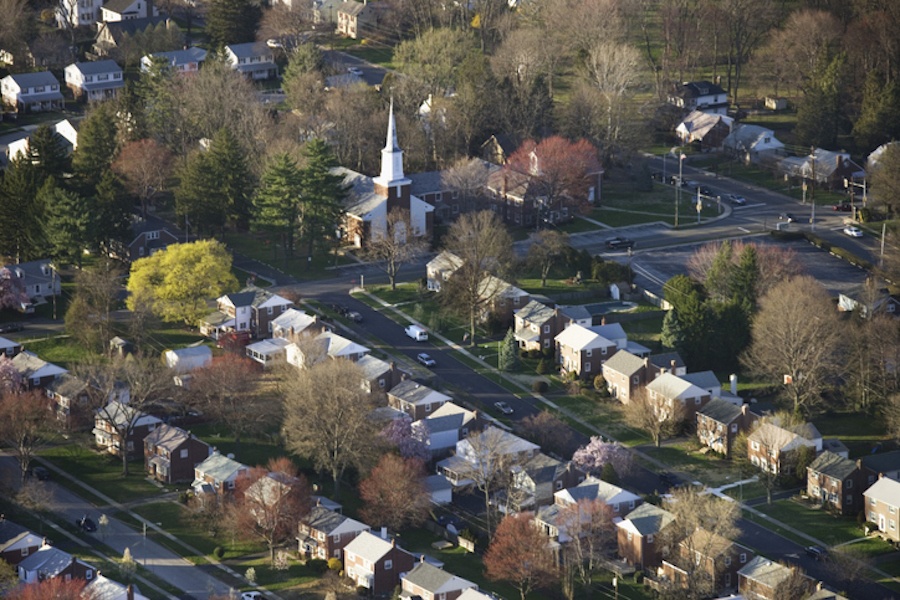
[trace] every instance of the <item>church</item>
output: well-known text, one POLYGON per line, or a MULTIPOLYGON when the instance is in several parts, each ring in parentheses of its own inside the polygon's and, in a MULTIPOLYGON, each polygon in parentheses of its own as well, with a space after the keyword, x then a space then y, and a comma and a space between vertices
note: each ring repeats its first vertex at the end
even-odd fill
POLYGON ((398 147, 395 121, 392 102, 390 107, 386 143, 381 152, 381 170, 379 175, 373 178, 343 167, 336 168, 334 172, 344 176, 344 182, 351 190, 345 208, 344 236, 346 242, 358 248, 363 248, 369 243, 383 238, 387 230, 388 216, 394 210, 408 211, 410 232, 395 232, 395 236, 407 236, 422 237, 430 242, 433 234, 433 217, 434 207, 411 193, 412 182, 403 172, 403 151, 398 147))

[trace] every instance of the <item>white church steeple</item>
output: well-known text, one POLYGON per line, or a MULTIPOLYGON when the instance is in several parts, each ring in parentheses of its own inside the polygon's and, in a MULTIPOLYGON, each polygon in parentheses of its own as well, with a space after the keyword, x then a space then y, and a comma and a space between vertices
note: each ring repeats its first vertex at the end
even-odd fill
MULTIPOLYGON (((405 177, 403 169, 403 153, 397 142, 396 125, 393 110, 393 99, 391 99, 388 127, 385 146, 382 150, 381 167, 380 175, 373 179, 376 186, 382 188, 386 191, 404 185, 408 185, 412 182, 405 177)), ((397 196, 402 195, 395 192, 397 196)))

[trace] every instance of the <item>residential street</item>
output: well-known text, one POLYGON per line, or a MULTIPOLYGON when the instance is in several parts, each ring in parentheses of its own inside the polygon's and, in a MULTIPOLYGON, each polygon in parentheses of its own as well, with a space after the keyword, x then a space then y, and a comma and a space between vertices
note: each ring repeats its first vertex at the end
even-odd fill
MULTIPOLYGON (((183 591, 181 598, 206 598, 211 594, 228 595, 232 589, 218 579, 157 543, 152 538, 161 534, 155 532, 152 523, 148 528, 148 538, 110 515, 118 509, 110 506, 97 507, 53 481, 67 475, 45 463, 52 471, 51 480, 44 483, 49 491, 48 508, 62 519, 70 523, 86 514, 97 523, 101 514, 107 514, 109 524, 106 530, 92 533, 81 532, 83 538, 95 538, 110 548, 111 557, 120 559, 126 547, 130 549, 133 559, 161 579, 183 591)), ((13 456, 5 455, 0 458, 0 475, 7 486, 18 487, 18 470, 13 456)))

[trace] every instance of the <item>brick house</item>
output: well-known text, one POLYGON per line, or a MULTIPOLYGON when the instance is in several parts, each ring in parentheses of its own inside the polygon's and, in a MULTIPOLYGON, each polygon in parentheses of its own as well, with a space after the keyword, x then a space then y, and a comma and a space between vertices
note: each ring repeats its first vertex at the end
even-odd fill
POLYGON ((194 467, 194 480, 191 486, 199 493, 213 493, 221 496, 234 490, 237 479, 249 471, 249 467, 227 456, 224 456, 215 450, 211 455, 194 467))
POLYGON ((167 484, 186 481, 191 481, 194 477, 194 467, 206 459, 211 453, 211 447, 187 431, 167 424, 162 424, 144 438, 144 449, 145 467, 150 476, 159 481, 167 484))
MULTIPOLYGON (((757 600, 782 600, 785 596, 781 588, 794 574, 795 569, 772 561, 762 556, 756 556, 738 571, 738 585, 739 593, 746 598, 757 600)), ((804 575, 803 576, 808 582, 808 588, 811 593, 815 588, 815 581, 804 575)))
POLYGON ((202 334, 217 339, 225 331, 249 331, 252 337, 256 338, 267 335, 270 330, 270 323, 287 310, 293 307, 293 302, 269 291, 250 285, 239 292, 224 295, 217 299, 217 310, 209 315, 201 325, 200 330, 202 334))
POLYGON ((850 460, 826 450, 819 455, 807 468, 807 493, 810 499, 814 499, 845 516, 851 516, 862 510, 863 476, 861 469, 861 461, 850 460))
POLYGON ((413 380, 407 379, 399 383, 387 392, 389 405, 406 413, 415 421, 423 419, 447 402, 452 401, 451 397, 413 380))
POLYGON ((316 335, 326 331, 332 331, 331 326, 325 323, 316 315, 312 315, 292 307, 285 309, 277 316, 268 322, 268 330, 274 338, 286 339, 292 342, 297 342, 305 336, 316 335))
POLYGON ((686 588, 693 582, 701 581, 703 586, 711 593, 723 596, 734 592, 738 584, 738 572, 755 558, 755 553, 748 548, 723 537, 703 529, 697 529, 689 536, 680 542, 672 557, 662 562, 662 578, 681 588, 686 588))
POLYGON ((900 450, 893 451, 873 454, 861 458, 863 478, 863 485, 868 486, 873 485, 881 476, 900 481, 900 450))
POLYGON ((642 358, 626 350, 619 350, 602 364, 602 373, 611 395, 625 404, 629 403, 646 384, 650 373, 650 365, 649 358, 642 358))
POLYGON ((332 558, 342 558, 342 551, 350 542, 363 532, 369 531, 369 526, 337 512, 328 509, 323 506, 319 505, 313 507, 310 511, 298 524, 298 552, 303 556, 325 560, 332 558))
POLYGON ((182 241, 161 222, 151 218, 146 219, 138 218, 132 221, 131 227, 133 238, 128 244, 114 243, 111 254, 116 257, 129 262, 133 262, 141 258, 149 256, 172 245, 182 241))
POLYGON ((46 544, 18 563, 17 568, 19 579, 22 583, 31 584, 58 577, 66 580, 73 579, 79 579, 88 582, 94 579, 97 573, 95 568, 68 553, 46 544))
POLYGON ((477 584, 445 571, 424 561, 423 555, 418 564, 401 578, 401 587, 400 600, 457 600, 466 589, 477 589, 477 584))
POLYGON ((7 563, 14 566, 38 550, 44 544, 44 538, 17 524, 8 520, 0 515, 0 558, 7 563))
POLYGON ((714 398, 696 412, 696 420, 697 436, 701 443, 726 457, 730 455, 733 441, 742 432, 748 430, 757 417, 751 412, 746 404, 739 406, 731 402, 718 398, 714 398))
POLYGON ((602 364, 621 348, 617 342, 604 336, 593 327, 589 328, 579 325, 571 325, 555 337, 556 356, 562 372, 571 373, 580 378, 591 379, 602 372, 602 364))
POLYGON ((629 513, 621 520, 616 523, 618 551, 620 557, 629 564, 643 570, 661 565, 661 547, 657 536, 676 519, 673 514, 657 506, 647 503, 639 506, 629 513))
POLYGON ((558 332, 557 315, 554 309, 535 300, 532 300, 516 312, 514 318, 515 322, 514 326, 515 338, 521 350, 542 350, 553 351, 553 341, 558 332))
POLYGON ((449 279, 463 264, 463 259, 448 251, 443 250, 426 264, 426 283, 428 291, 440 292, 442 288, 443 283, 449 279))
POLYGON ((382 529, 382 535, 378 536, 366 531, 361 533, 344 547, 344 569, 346 576, 355 582, 357 586, 367 588, 372 595, 390 594, 400 582, 400 574, 411 571, 416 561, 413 555, 399 547, 394 539, 388 539, 386 530, 382 529))
POLYGON ((533 510, 539 507, 554 503, 554 494, 558 491, 575 486, 585 480, 586 476, 569 461, 561 461, 540 452, 526 462, 512 467, 512 478, 509 495, 509 509, 518 512, 525 510, 533 510))
POLYGON ((692 424, 696 422, 695 413, 711 400, 711 394, 706 390, 680 377, 667 372, 660 375, 646 385, 648 399, 661 414, 672 408, 676 402, 681 404, 684 409, 684 418, 687 423, 692 424))
POLYGON ((708 81, 697 81, 695 82, 686 82, 676 85, 667 100, 672 104, 687 111, 701 110, 707 113, 726 115, 728 106, 727 92, 719 86, 708 81))
POLYGON ((95 442, 98 447, 112 454, 120 456, 123 448, 130 458, 135 458, 142 455, 144 450, 144 440, 150 433, 163 424, 162 420, 155 416, 143 413, 127 405, 117 401, 111 401, 104 407, 98 410, 95 416, 93 433, 95 437, 95 442), (120 432, 128 430, 124 441, 120 432))
POLYGON ((751 433, 748 437, 748 459, 753 465, 776 474, 782 472, 785 462, 789 456, 804 447, 810 448, 813 453, 818 452, 821 448, 821 435, 816 438, 817 432, 809 423, 805 426, 788 430, 770 422, 761 422, 751 433))
POLYGON ((86 408, 90 401, 87 382, 70 374, 66 373, 47 384, 44 389, 47 396, 53 403, 53 409, 59 421, 68 429, 84 424, 86 408))
POLYGON ((44 387, 68 372, 67 370, 54 364, 45 361, 32 352, 25 350, 16 355, 12 359, 12 365, 17 371, 22 380, 23 386, 29 389, 44 387))
POLYGON ((878 531, 889 540, 900 543, 900 531, 897 527, 898 513, 900 506, 900 482, 886 477, 881 477, 863 493, 865 500, 865 506, 867 521, 876 525, 878 531))
POLYGON ((592 502, 599 501, 609 508, 611 519, 619 518, 641 505, 643 501, 641 497, 620 487, 588 475, 585 480, 573 487, 557 491, 554 495, 554 504, 538 509, 535 517, 535 521, 549 537, 557 539, 563 544, 568 539, 562 519, 561 512, 568 507, 575 505, 582 501, 592 502))
POLYGON ((364 381, 363 386, 370 393, 385 393, 391 390, 402 381, 410 377, 409 373, 397 367, 396 363, 384 361, 370 354, 366 354, 356 361, 357 366, 362 370, 364 381))

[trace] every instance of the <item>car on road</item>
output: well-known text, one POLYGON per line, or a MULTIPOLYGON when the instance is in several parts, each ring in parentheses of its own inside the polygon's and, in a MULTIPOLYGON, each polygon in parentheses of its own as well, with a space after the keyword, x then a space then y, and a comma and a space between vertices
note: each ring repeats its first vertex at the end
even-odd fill
POLYGON ((743 206, 747 203, 746 199, 742 196, 735 194, 728 194, 724 197, 730 204, 738 206, 743 206))
POLYGON ((97 525, 91 518, 86 515, 76 520, 75 524, 81 529, 86 532, 95 532, 97 529, 97 525))
POLYGON ((627 238, 621 237, 616 237, 606 241, 606 248, 611 250, 622 249, 629 249, 634 247, 635 243, 634 241, 627 238))
POLYGON ((780 220, 784 220, 788 223, 792 223, 797 222, 797 217, 791 213, 782 213, 779 217, 780 220))
POLYGON ((419 353, 417 356, 417 361, 421 364, 427 367, 433 367, 436 365, 436 361, 427 353, 419 353))
POLYGON ((863 237, 863 233, 861 229, 855 226, 849 225, 843 228, 843 233, 851 237, 863 237))
POLYGON ((494 403, 495 408, 505 415, 509 415, 513 414, 514 410, 507 402, 503 401, 499 401, 494 403))
POLYGON ((357 67, 348 67, 347 70, 349 74, 357 76, 362 76, 363 72, 361 68, 357 67))
POLYGON ((832 211, 845 212, 853 212, 853 207, 852 203, 844 201, 840 203, 832 205, 832 211))
POLYGON ((363 321, 363 317, 359 312, 355 311, 349 311, 345 313, 345 317, 356 323, 359 323, 363 321))
POLYGON ((263 595, 258 591, 249 591, 241 593, 241 600, 263 600, 263 595))
POLYGON ((34 478, 40 481, 45 481, 49 480, 50 476, 49 471, 45 467, 41 466, 34 466, 29 468, 26 472, 26 476, 34 478))
POLYGON ((814 545, 805 548, 806 554, 811 557, 818 561, 822 560, 826 557, 827 553, 826 549, 820 546, 814 545))
POLYGON ((16 332, 24 330, 24 323, 18 322, 11 322, 0 324, 0 333, 9 333, 16 332))

